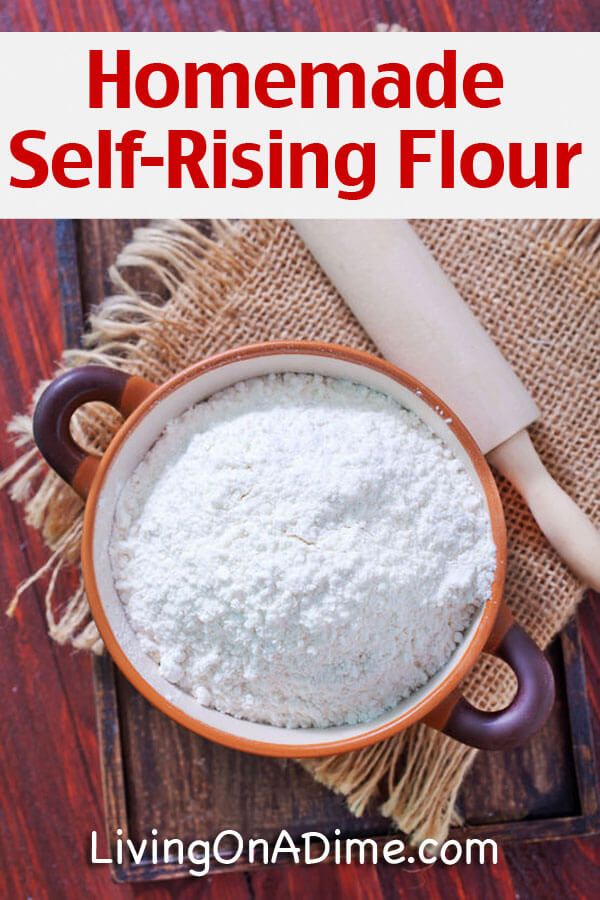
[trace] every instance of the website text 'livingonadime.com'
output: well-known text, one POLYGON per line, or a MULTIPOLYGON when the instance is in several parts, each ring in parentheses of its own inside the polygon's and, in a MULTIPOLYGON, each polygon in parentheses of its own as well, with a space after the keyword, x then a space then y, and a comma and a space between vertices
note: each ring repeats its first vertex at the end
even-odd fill
POLYGON ((168 863, 189 864, 189 874, 198 877, 208 875, 213 865, 226 866, 241 862, 264 864, 291 863, 298 865, 314 865, 322 862, 373 864, 381 862, 395 865, 419 863, 431 865, 437 861, 450 866, 460 863, 477 864, 497 863, 497 843, 491 839, 469 838, 463 842, 453 839, 440 842, 432 838, 426 839, 414 846, 396 837, 383 841, 370 838, 342 838, 340 829, 336 828, 333 837, 315 831, 305 832, 296 839, 284 828, 273 841, 260 838, 246 838, 236 830, 222 830, 214 838, 185 841, 175 837, 159 837, 156 829, 152 829, 151 836, 138 842, 124 837, 122 829, 118 828, 113 835, 111 854, 105 856, 99 851, 97 831, 91 833, 91 863, 96 864, 141 865, 156 865, 168 863))

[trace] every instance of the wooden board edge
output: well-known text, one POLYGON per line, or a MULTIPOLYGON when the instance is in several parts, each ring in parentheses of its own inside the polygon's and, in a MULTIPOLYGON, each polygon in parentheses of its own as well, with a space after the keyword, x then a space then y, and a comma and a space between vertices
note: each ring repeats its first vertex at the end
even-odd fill
POLYGON ((576 612, 561 632, 560 636, 568 701, 568 709, 572 748, 582 816, 593 818, 600 814, 600 788, 598 781, 594 742, 590 713, 585 666, 585 660, 576 612))
MULTIPOLYGON (((104 805, 104 821, 107 844, 112 853, 116 828, 122 828, 125 840, 129 832, 124 771, 114 667, 107 655, 93 657, 92 666, 101 777, 104 805)), ((55 220, 55 242, 58 266, 60 305, 64 344, 65 349, 80 346, 84 325, 77 239, 77 224, 75 220, 55 220)), ((129 880, 117 863, 111 863, 110 868, 112 879, 117 882, 129 880)))
POLYGON ((55 220, 55 241, 58 269, 59 295, 64 343, 65 348, 76 347, 80 345, 84 327, 79 269, 78 260, 76 224, 74 220, 55 220))
MULTIPOLYGON (((122 838, 125 842, 129 836, 129 826, 125 777, 115 676, 115 668, 107 653, 93 658, 93 684, 96 703, 96 715, 102 785, 105 813, 105 831, 107 844, 111 851, 111 857, 114 861, 114 843, 117 828, 122 829, 122 838)), ((112 879, 117 881, 128 880, 122 876, 122 867, 114 862, 110 864, 112 879)))

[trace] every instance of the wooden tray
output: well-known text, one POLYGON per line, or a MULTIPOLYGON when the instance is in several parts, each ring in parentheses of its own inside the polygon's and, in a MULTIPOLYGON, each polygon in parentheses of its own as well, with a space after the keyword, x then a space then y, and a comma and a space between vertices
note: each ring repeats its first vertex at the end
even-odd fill
MULTIPOLYGON (((186 842, 199 838, 209 839, 224 829, 236 829, 245 836, 271 839, 285 827, 295 838, 308 829, 333 836, 338 827, 344 837, 372 837, 380 842, 392 836, 389 821, 377 814, 376 805, 358 820, 349 813, 342 799, 319 785, 294 762, 255 757, 217 746, 183 729, 150 706, 119 673, 107 657, 95 660, 94 675, 109 844, 113 847, 117 827, 123 830, 122 838, 140 841, 156 827, 160 836, 178 837, 186 842)), ((534 841, 600 832, 600 800, 585 684, 584 662, 576 618, 549 649, 557 684, 557 704, 545 729, 524 748, 510 752, 479 754, 461 792, 460 804, 465 826, 452 831, 453 838, 491 837, 501 841, 534 841)), ((104 273, 130 234, 133 223, 121 221, 59 222, 56 226, 65 339, 70 346, 78 342, 86 312, 107 290, 104 273)), ((146 881, 186 875, 189 867, 175 862, 154 866, 147 862, 112 866, 116 881, 146 881)), ((253 868, 242 858, 233 865, 213 865, 213 872, 253 868)))

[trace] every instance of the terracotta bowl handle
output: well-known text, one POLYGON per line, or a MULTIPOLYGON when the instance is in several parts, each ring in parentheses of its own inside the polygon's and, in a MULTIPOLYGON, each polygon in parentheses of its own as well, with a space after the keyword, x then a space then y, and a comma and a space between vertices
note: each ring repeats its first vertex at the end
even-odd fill
POLYGON ((491 646, 486 647, 486 652, 492 652, 511 666, 518 680, 517 692, 511 703, 503 710, 488 712, 477 709, 457 691, 443 704, 443 721, 439 720, 439 707, 427 722, 455 739, 470 746, 487 750, 504 750, 513 748, 526 742, 544 725, 553 707, 555 696, 554 677, 546 656, 519 624, 514 621, 505 607, 501 612, 499 628, 494 629, 491 646))
POLYGON ((109 403, 126 417, 148 396, 156 389, 155 385, 143 378, 104 366, 89 365, 72 369, 57 377, 45 390, 37 403, 33 418, 33 433, 36 444, 49 465, 85 499, 88 493, 99 463, 98 457, 88 454, 76 444, 71 434, 70 423, 72 416, 79 407, 89 402, 98 401, 109 403))

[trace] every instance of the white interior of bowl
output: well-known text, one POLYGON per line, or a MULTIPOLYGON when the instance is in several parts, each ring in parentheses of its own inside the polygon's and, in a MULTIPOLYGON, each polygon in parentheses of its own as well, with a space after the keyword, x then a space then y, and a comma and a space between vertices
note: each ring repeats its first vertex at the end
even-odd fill
POLYGON ((312 373, 347 379, 386 393, 418 414, 454 451, 480 493, 484 492, 471 460, 446 421, 449 414, 442 409, 433 411, 419 395, 383 374, 367 367, 332 357, 291 354, 277 354, 235 361, 190 380, 157 402, 128 435, 109 466, 97 505, 93 541, 93 560, 98 589, 108 621, 117 641, 141 677, 159 693, 194 720, 243 739, 285 746, 335 742, 352 738, 385 725, 411 709, 441 683, 467 650, 483 611, 474 620, 448 663, 425 685, 395 707, 376 719, 363 724, 324 728, 288 729, 244 721, 201 705, 197 700, 163 679, 157 666, 142 650, 125 614, 114 586, 109 560, 108 547, 115 506, 122 487, 134 469, 159 436, 166 422, 212 394, 239 381, 270 373, 295 372, 312 373))

